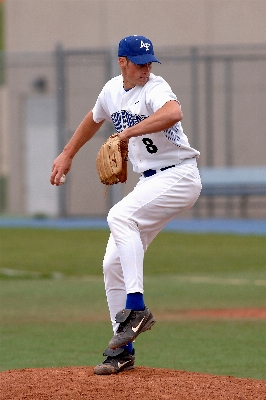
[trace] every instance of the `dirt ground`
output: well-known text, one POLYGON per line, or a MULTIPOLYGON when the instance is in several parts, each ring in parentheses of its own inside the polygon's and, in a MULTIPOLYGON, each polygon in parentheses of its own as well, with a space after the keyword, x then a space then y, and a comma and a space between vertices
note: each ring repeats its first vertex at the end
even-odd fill
MULTIPOLYGON (((130 399, 153 400, 260 400, 266 400, 266 380, 260 380, 237 378, 230 376, 220 376, 165 369, 141 367, 137 367, 133 370, 122 372, 116 375, 106 376, 98 376, 93 374, 93 367, 66 367, 62 368, 45 368, 14 370, 0 372, 0 400, 75 400, 86 399, 93 400, 130 399)), ((266 309, 242 309, 238 310, 186 311, 178 317, 201 318, 266 318, 266 309)))
POLYGON ((228 376, 219 376, 163 369, 137 367, 133 370, 122 372, 116 375, 104 376, 93 375, 93 367, 67 367, 69 368, 27 369, 2 372, 0 376, 1 384, 1 391, 0 396, 1 400, 76 400, 83 399, 96 400, 131 399, 154 400, 208 400, 213 399, 244 400, 266 400, 266 381, 236 378, 228 376))

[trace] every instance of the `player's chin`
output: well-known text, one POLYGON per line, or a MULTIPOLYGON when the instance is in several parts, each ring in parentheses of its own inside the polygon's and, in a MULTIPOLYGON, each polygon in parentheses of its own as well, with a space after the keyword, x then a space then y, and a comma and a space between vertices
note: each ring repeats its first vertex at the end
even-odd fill
POLYGON ((149 78, 147 77, 143 78, 141 78, 139 79, 139 83, 137 83, 141 86, 144 86, 149 80, 149 78))

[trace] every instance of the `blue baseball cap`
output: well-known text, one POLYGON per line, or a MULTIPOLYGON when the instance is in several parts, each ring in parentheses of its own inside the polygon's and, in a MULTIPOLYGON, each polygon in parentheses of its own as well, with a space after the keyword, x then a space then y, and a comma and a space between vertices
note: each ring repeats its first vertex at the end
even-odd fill
POLYGON ((160 61, 154 56, 154 52, 152 42, 144 36, 133 35, 135 36, 129 36, 122 39, 119 44, 118 51, 118 57, 127 57, 132 63, 137 64, 146 64, 152 62, 156 62, 160 63, 160 61))

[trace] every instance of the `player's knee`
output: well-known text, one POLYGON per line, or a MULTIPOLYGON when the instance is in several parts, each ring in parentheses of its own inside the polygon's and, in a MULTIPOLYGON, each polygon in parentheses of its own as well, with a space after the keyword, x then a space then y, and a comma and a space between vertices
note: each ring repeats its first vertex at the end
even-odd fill
POLYGON ((103 262, 103 272, 106 289, 109 288, 109 289, 113 287, 114 285, 117 286, 117 282, 121 282, 121 278, 123 281, 123 275, 122 271, 121 264, 116 261, 116 260, 111 258, 109 259, 105 258, 103 262))
POLYGON ((120 214, 116 206, 112 207, 108 214, 107 219, 108 224, 112 231, 112 226, 116 226, 117 224, 121 225, 119 224, 123 223, 123 218, 120 214))
POLYGON ((104 257, 103 264, 103 274, 106 276, 108 273, 110 269, 111 265, 111 263, 105 258, 104 257))

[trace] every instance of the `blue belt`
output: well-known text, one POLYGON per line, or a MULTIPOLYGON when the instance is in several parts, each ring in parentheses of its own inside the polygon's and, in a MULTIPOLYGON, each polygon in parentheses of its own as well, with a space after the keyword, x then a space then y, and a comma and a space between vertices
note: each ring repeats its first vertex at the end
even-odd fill
POLYGON ((164 167, 158 170, 150 169, 143 172, 143 176, 146 178, 156 174, 157 172, 167 170, 167 169, 175 167, 177 165, 172 165, 170 166, 164 167))

